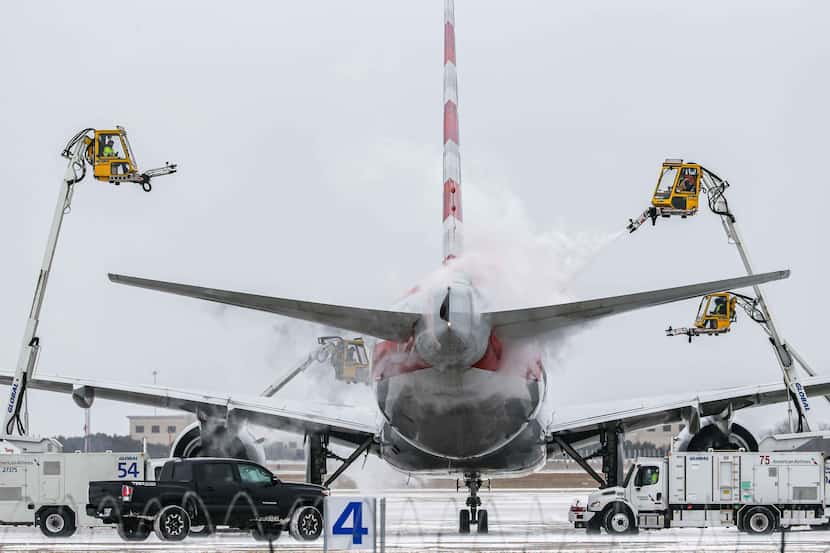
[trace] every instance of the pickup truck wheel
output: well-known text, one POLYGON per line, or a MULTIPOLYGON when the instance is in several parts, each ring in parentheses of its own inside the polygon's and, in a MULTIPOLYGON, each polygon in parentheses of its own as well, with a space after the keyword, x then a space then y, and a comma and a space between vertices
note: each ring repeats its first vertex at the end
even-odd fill
POLYGON ((634 528, 634 520, 628 508, 622 504, 616 503, 607 507, 603 514, 603 526, 608 534, 623 534, 632 532, 634 528))
POLYGON ((276 541, 279 537, 282 531, 282 527, 278 525, 263 525, 254 527, 251 532, 253 538, 258 541, 276 541))
POLYGON ((304 541, 312 541, 318 539, 322 532, 323 528, 323 519, 322 515, 318 509, 312 506, 303 506, 295 509, 291 517, 289 528, 289 533, 294 539, 304 541))
POLYGON ((743 527, 746 532, 754 534, 767 534, 772 533, 775 529, 776 524, 775 517, 771 511, 765 507, 755 507, 746 512, 743 518, 743 527))
POLYGON ((194 527, 192 525, 191 527, 189 535, 191 537, 209 537, 216 533, 214 528, 206 524, 204 525, 194 527))
POLYGON ((154 529, 157 536, 160 540, 167 541, 180 541, 184 539, 188 536, 190 528, 190 519, 186 512, 182 507, 175 505, 169 505, 161 510, 156 517, 154 523, 154 529))
POLYGON ((74 517, 70 510, 58 507, 45 509, 40 515, 40 529, 44 535, 51 538, 66 537, 73 535, 76 530, 74 517))
POLYGON ((117 528, 118 535, 125 541, 145 541, 149 536, 152 529, 149 521, 142 519, 137 519, 129 518, 127 519, 122 519, 117 528))
POLYGON ((601 513, 596 513, 585 525, 587 535, 588 534, 600 534, 602 526, 601 513))

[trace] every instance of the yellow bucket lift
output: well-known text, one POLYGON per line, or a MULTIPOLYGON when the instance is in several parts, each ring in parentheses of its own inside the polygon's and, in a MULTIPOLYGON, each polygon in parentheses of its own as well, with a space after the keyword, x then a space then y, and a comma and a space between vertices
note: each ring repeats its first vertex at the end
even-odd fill
POLYGON ((703 170, 700 164, 692 163, 684 163, 682 159, 666 159, 662 165, 655 190, 649 207, 636 219, 629 220, 628 231, 633 232, 649 218, 655 224, 658 217, 669 217, 678 215, 684 218, 693 215, 698 211, 701 188, 701 177, 703 170))
MULTIPOLYGON (((728 332, 735 321, 736 306, 742 308, 747 315, 761 326, 769 338, 782 373, 784 384, 788 391, 790 400, 788 404, 790 431, 805 436, 817 427, 810 420, 810 405, 805 391, 795 367, 797 362, 808 375, 815 376, 815 372, 807 363, 778 332, 760 286, 756 285, 753 289, 754 297, 725 292, 708 296, 703 299, 694 326, 690 328, 667 329, 668 336, 687 335, 690 342, 695 335, 718 335, 728 332)), ((743 239, 739 231, 736 218, 726 198, 726 192, 730 185, 728 181, 703 165, 695 163, 686 163, 681 159, 666 159, 662 164, 657 185, 652 195, 651 204, 637 219, 630 219, 627 228, 632 233, 650 218, 654 225, 658 217, 678 216, 685 218, 696 214, 700 206, 702 192, 706 195, 704 202, 711 212, 719 217, 729 243, 736 247, 743 265, 748 275, 755 274, 743 239)), ((788 449, 791 442, 786 442, 787 438, 782 438, 782 442, 788 449)))
POLYGON ((319 346, 311 352, 307 356, 297 367, 284 376, 279 377, 276 381, 263 391, 261 395, 265 397, 272 397, 297 376, 316 363, 324 363, 328 361, 334 370, 336 380, 344 381, 350 384, 355 383, 371 384, 371 373, 370 364, 363 338, 345 339, 339 336, 326 336, 317 338, 319 346))
POLYGON ((710 335, 715 336, 727 333, 731 330, 732 324, 736 322, 737 307, 741 307, 754 321, 761 323, 766 322, 758 306, 758 302, 753 298, 730 292, 721 292, 704 296, 701 300, 694 326, 689 328, 675 328, 669 327, 666 331, 667 336, 676 336, 683 335, 688 336, 690 343, 693 337, 703 335, 710 335))
POLYGON ((141 185, 143 190, 149 193, 152 189, 151 179, 155 177, 175 173, 177 169, 177 165, 168 163, 163 167, 140 172, 136 159, 129 142, 126 131, 123 127, 118 126, 113 130, 85 129, 77 134, 69 143, 64 152, 64 157, 69 157, 68 152, 79 142, 83 143, 84 153, 86 162, 93 167, 93 175, 96 180, 112 183, 118 185, 124 182, 133 182, 141 185))
POLYGON ((367 383, 371 381, 369 370, 370 366, 363 337, 350 340, 335 336, 317 338, 319 344, 331 346, 330 362, 335 371, 336 380, 344 381, 348 383, 367 383))

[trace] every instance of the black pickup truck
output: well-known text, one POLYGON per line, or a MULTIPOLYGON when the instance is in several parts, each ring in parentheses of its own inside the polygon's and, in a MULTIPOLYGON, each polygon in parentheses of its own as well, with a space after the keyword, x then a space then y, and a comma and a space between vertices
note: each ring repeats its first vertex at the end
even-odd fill
POLYGON ((275 540, 285 528, 294 538, 302 540, 313 540, 319 537, 323 529, 323 499, 329 492, 323 487, 311 484, 282 482, 268 470, 251 461, 216 458, 193 458, 168 461, 163 467, 157 481, 93 481, 89 483, 89 502, 86 509, 88 515, 116 525, 123 540, 137 541, 146 539, 153 530, 161 540, 179 541, 191 534, 210 534, 219 526, 249 530, 256 539, 275 540))

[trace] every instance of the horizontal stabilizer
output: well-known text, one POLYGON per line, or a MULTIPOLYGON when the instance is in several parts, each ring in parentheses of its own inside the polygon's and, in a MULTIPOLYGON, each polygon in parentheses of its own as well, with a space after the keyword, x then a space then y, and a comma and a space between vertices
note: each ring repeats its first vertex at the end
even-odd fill
POLYGON ((419 314, 334 305, 257 295, 140 278, 109 273, 109 278, 112 282, 230 305, 267 312, 347 330, 361 334, 398 342, 407 341, 413 334, 415 325, 420 318, 419 314))
POLYGON ((563 327, 602 317, 618 314, 634 310, 703 296, 707 294, 737 289, 788 278, 790 274, 788 270, 755 275, 651 291, 570 303, 539 307, 484 313, 483 317, 491 324, 501 337, 530 337, 563 327))

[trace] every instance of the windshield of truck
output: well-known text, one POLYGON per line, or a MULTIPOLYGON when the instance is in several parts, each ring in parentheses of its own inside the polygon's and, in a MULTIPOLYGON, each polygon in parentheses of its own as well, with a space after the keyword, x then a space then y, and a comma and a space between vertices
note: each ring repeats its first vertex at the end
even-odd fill
POLYGON ((634 472, 636 464, 632 464, 629 468, 626 474, 623 482, 622 487, 627 487, 634 472))

